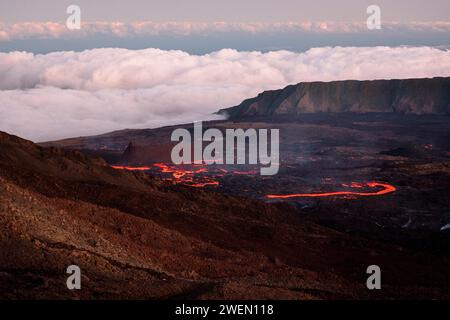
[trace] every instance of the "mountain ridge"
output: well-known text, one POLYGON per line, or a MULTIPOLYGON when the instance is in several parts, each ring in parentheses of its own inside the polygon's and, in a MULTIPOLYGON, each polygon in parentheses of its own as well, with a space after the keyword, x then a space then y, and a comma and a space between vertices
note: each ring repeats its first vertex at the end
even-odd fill
POLYGON ((343 112, 360 113, 374 113, 372 112, 411 114, 442 114, 446 115, 450 114, 450 77, 435 77, 437 78, 374 80, 349 80, 325 82, 303 82, 293 85, 289 85, 282 89, 265 91, 252 98, 244 100, 240 105, 219 110, 217 114, 228 115, 231 120, 245 117, 287 115, 297 115, 305 113, 339 113, 343 112))

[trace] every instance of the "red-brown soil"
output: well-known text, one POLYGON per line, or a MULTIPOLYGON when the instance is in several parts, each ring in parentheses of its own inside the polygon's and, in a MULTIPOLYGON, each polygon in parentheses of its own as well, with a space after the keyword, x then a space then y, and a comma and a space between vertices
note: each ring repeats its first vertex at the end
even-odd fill
POLYGON ((397 245, 390 245, 346 234, 306 221, 286 204, 268 204, 263 202, 180 185, 172 185, 144 173, 113 169, 102 160, 89 157, 77 151, 41 147, 16 137, 0 133, 0 297, 4 299, 80 298, 87 299, 115 298, 162 299, 172 298, 207 299, 301 299, 450 298, 450 261, 446 257, 412 251, 397 245), (80 265, 82 272, 82 290, 69 291, 66 287, 66 267, 72 264, 80 265), (382 290, 366 290, 366 267, 372 264, 378 264, 382 270, 382 290))

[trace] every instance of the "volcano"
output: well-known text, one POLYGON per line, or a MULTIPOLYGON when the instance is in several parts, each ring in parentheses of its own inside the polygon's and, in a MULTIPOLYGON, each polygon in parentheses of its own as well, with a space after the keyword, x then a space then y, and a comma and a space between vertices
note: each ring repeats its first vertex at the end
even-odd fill
POLYGON ((446 258, 339 232, 304 219, 292 208, 282 203, 269 204, 255 199, 224 194, 217 191, 171 183, 140 170, 114 169, 102 159, 88 156, 78 151, 40 146, 14 136, 0 133, 0 215, 1 223, 0 284, 2 298, 83 298, 87 299, 118 298, 156 299, 169 298, 240 299, 259 298, 282 299, 423 298, 448 297, 449 263, 446 258), (383 267, 383 292, 366 290, 365 285, 366 269, 374 260, 383 267), (66 267, 74 264, 81 267, 83 290, 71 291, 65 287, 66 267))

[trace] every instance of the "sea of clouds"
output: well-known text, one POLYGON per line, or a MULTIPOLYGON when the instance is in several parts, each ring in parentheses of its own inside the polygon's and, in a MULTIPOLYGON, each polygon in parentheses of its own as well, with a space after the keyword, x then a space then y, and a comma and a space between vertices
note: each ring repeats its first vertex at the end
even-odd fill
POLYGON ((211 114, 221 108, 232 106, 264 90, 281 88, 287 85, 305 81, 314 81, 422 78, 423 77, 450 76, 450 51, 427 47, 326 47, 311 49, 305 52, 276 51, 264 53, 258 52, 244 52, 228 49, 203 55, 194 55, 181 51, 167 51, 156 49, 135 50, 108 48, 89 50, 81 52, 57 52, 41 55, 23 52, 0 53, 0 130, 15 134, 35 141, 43 141, 83 135, 92 135, 125 128, 145 128, 219 118, 211 114))
MULTIPOLYGON (((318 22, 255 22, 251 23, 245 22, 190 22, 186 21, 174 22, 140 21, 128 22, 107 22, 101 21, 83 22, 80 30, 69 30, 63 22, 37 22, 21 22, 10 24, 0 22, 0 41, 6 41, 16 39, 40 39, 63 38, 77 38, 98 35, 103 35, 121 37, 132 37, 162 35, 205 35, 216 33, 238 32, 255 34, 262 33, 303 32, 310 33, 368 33, 366 22, 332 22, 328 21, 318 22)), ((390 32, 438 32, 448 33, 450 29, 450 22, 446 21, 401 23, 385 21, 383 25, 383 30, 390 32)))

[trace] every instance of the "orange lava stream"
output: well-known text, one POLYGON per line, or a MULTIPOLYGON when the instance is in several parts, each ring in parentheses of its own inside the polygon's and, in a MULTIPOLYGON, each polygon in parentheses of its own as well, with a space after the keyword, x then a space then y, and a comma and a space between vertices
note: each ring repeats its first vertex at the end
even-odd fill
POLYGON ((199 183, 193 184, 189 184, 190 187, 195 187, 199 188, 207 186, 219 186, 219 182, 217 181, 212 181, 210 182, 199 183))
POLYGON ((123 166, 111 166, 112 168, 121 170, 136 171, 146 171, 152 169, 149 167, 139 167, 123 166))
POLYGON ((135 171, 150 171, 155 168, 157 168, 159 172, 168 174, 172 177, 164 179, 177 184, 182 184, 193 187, 200 188, 209 186, 212 187, 216 187, 220 185, 220 183, 217 179, 228 174, 243 175, 256 175, 258 171, 229 171, 222 168, 218 169, 219 173, 212 172, 211 175, 204 175, 210 172, 204 164, 192 164, 187 167, 183 166, 179 166, 163 163, 153 163, 152 167, 144 166, 139 167, 125 166, 111 166, 116 169, 135 171))
POLYGON ((356 188, 361 188, 365 187, 376 188, 382 188, 381 190, 370 192, 341 191, 324 193, 312 193, 294 194, 278 195, 272 194, 266 195, 267 198, 272 199, 284 199, 300 197, 319 197, 342 196, 352 195, 357 196, 378 196, 391 193, 396 191, 396 187, 389 184, 377 182, 368 182, 366 183, 352 183, 349 187, 356 188))
POLYGON ((155 163, 154 166, 160 169, 161 173, 169 173, 173 176, 173 180, 167 179, 172 181, 177 184, 180 183, 192 187, 200 188, 208 186, 212 186, 216 187, 220 185, 219 181, 218 181, 211 177, 205 176, 196 176, 202 173, 206 173, 209 171, 202 165, 192 165, 192 168, 189 170, 178 167, 172 166, 162 163, 155 163))

